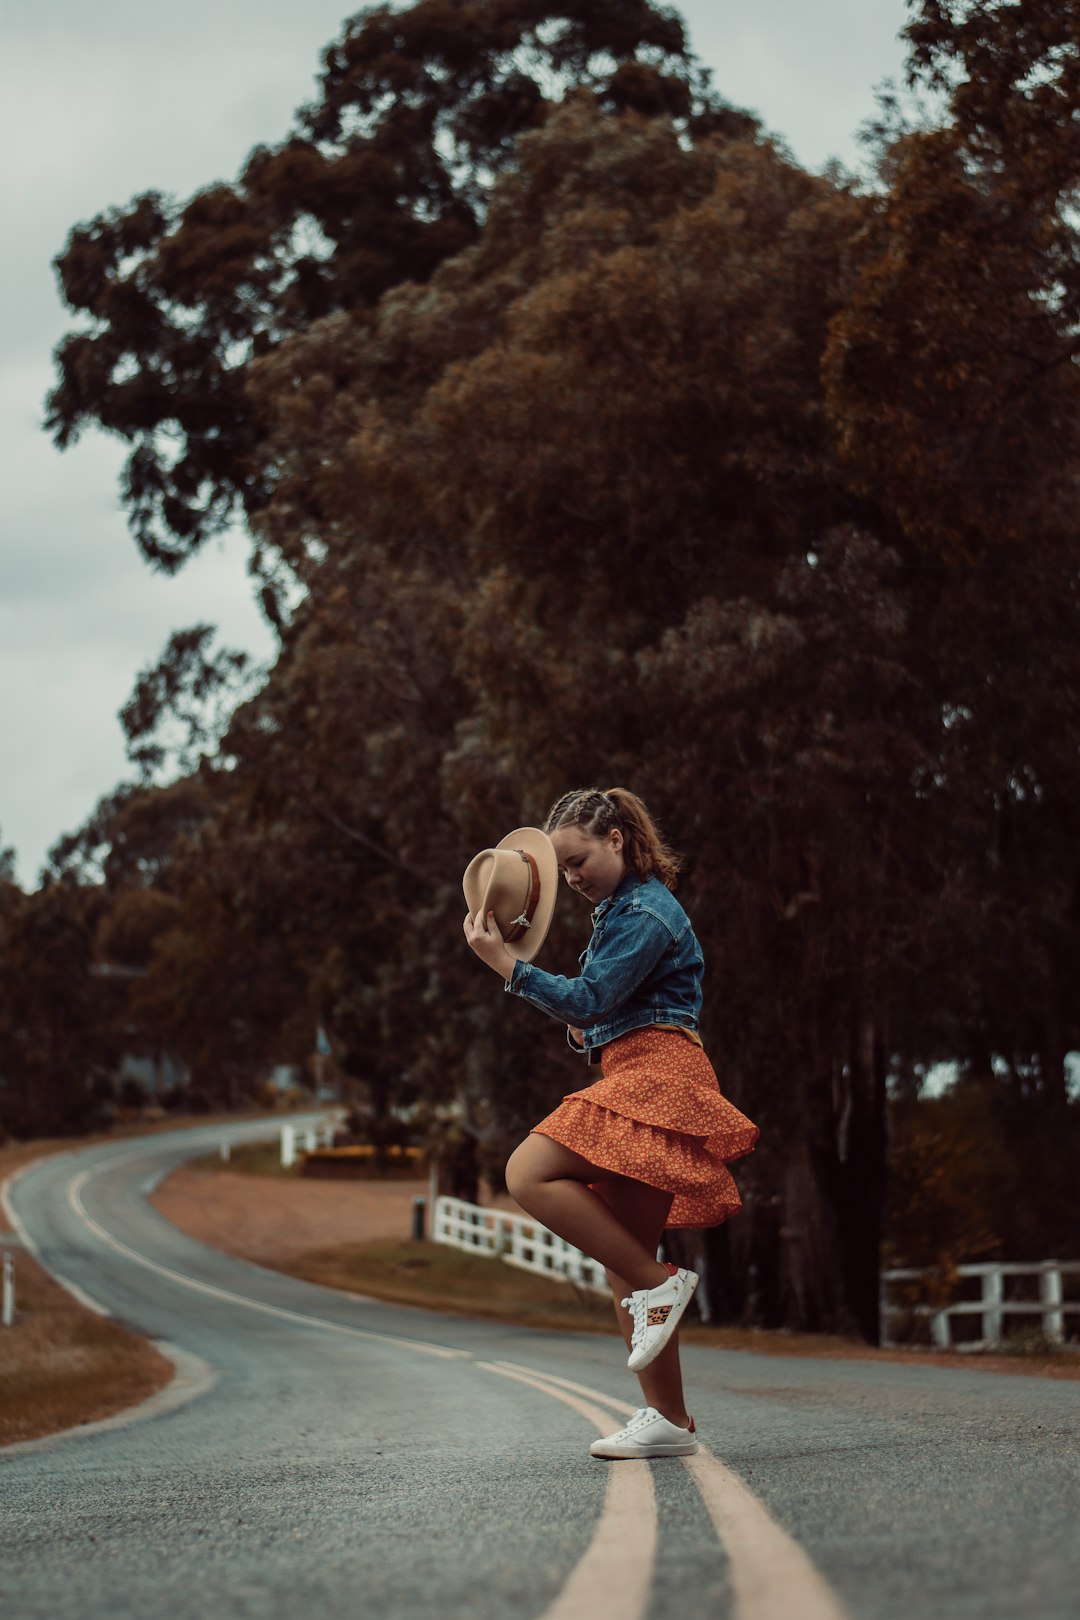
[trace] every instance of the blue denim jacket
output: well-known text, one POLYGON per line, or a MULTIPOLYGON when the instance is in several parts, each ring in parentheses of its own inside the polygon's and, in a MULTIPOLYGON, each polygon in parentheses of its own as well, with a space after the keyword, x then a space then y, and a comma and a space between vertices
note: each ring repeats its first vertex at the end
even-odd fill
POLYGON ((562 1022, 583 1029, 583 1049, 589 1052, 634 1029, 653 1024, 675 1024, 696 1030, 700 1015, 704 956, 686 913, 674 895, 657 878, 628 873, 614 893, 593 911, 593 935, 580 959, 583 971, 575 978, 552 974, 529 963, 517 961, 505 988, 562 1022))

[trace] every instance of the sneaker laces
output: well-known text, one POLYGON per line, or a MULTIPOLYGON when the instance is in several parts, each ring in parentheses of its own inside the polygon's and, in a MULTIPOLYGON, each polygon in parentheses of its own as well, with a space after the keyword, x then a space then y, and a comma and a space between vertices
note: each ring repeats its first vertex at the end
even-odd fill
POLYGON ((632 1330, 631 1349, 636 1349, 643 1340, 645 1336, 647 1324, 647 1292, 640 1291, 621 1301, 622 1306, 630 1312, 633 1324, 632 1330))
POLYGON ((634 1411, 621 1432, 623 1434, 628 1435, 644 1426, 646 1421, 650 1421, 650 1408, 644 1407, 634 1411))
MULTIPOLYGON (((628 1419, 624 1427, 619 1433, 619 1437, 631 1437, 643 1428, 652 1426, 658 1419, 675 1428, 679 1425, 670 1425, 670 1420, 665 1419, 657 1409, 646 1406, 635 1410, 628 1419)), ((691 1419, 689 1429, 685 1432, 694 1433, 693 1420, 691 1419)))
POLYGON ((648 1423, 652 1421, 655 1415, 647 1406, 635 1410, 628 1419, 623 1428, 604 1438, 609 1442, 617 1442, 629 1439, 637 1432, 648 1423))

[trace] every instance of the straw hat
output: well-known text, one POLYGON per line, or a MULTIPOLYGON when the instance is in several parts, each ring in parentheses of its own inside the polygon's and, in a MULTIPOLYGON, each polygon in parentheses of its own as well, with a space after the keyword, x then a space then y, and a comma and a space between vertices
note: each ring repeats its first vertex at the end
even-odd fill
POLYGON ((470 863, 463 877, 463 889, 470 915, 494 911, 495 921, 511 954, 520 961, 531 961, 543 944, 553 916, 558 889, 558 861, 549 836, 536 827, 522 827, 510 833, 493 848, 482 850, 470 863))

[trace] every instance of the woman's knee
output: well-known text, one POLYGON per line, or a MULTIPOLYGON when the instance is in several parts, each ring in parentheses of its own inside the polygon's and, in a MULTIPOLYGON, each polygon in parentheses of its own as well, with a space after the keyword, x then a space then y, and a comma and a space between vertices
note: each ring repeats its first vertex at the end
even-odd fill
POLYGON ((603 1175, 585 1159, 543 1134, 533 1132, 515 1149, 507 1163, 505 1177, 508 1191, 522 1207, 535 1214, 530 1201, 553 1184, 565 1180, 590 1183, 596 1175, 603 1175))
POLYGON ((525 1208, 524 1198, 528 1195, 528 1190, 535 1182, 535 1176, 530 1165, 530 1139, 526 1138, 513 1152, 507 1162, 505 1173, 505 1180, 508 1194, 525 1208))

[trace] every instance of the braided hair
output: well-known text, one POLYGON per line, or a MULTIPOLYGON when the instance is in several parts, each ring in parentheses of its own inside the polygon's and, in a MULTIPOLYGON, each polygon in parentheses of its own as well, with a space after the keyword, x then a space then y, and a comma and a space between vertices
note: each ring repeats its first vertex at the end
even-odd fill
POLYGON ((682 859, 670 849, 641 799, 629 790, 615 787, 605 791, 594 788, 572 790, 558 799, 549 812, 543 827, 549 834, 560 826, 579 827, 588 836, 604 838, 615 828, 622 832, 624 856, 628 868, 645 877, 655 875, 669 889, 675 889, 677 876, 683 865, 682 859))

